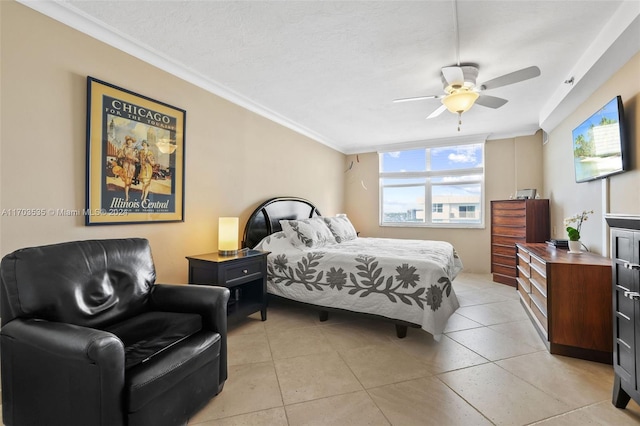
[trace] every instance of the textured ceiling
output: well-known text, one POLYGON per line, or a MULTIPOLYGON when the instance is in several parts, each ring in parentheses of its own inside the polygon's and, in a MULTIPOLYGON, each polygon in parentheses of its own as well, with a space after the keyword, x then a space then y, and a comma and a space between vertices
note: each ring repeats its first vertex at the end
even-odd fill
POLYGON ((55 4, 132 44, 137 52, 143 51, 165 60, 175 74, 190 75, 218 94, 297 130, 345 153, 359 152, 417 141, 482 134, 495 138, 531 134, 539 128, 540 110, 569 76, 574 66, 590 47, 622 2, 618 1, 458 1, 459 41, 459 61, 479 65, 479 83, 534 64, 541 69, 541 77, 485 92, 509 100, 505 106, 496 110, 477 105, 462 115, 462 130, 457 132, 457 116, 446 111, 434 120, 425 118, 441 104, 435 99, 406 103, 392 103, 392 99, 443 93, 439 69, 457 62, 453 1, 60 1, 55 4))

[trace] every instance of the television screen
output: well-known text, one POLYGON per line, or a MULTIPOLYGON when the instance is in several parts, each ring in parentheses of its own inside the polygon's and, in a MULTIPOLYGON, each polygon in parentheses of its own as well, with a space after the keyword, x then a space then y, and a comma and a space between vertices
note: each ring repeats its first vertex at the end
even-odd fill
POLYGON ((584 182, 606 177, 626 170, 625 156, 626 146, 624 127, 624 117, 621 97, 617 96, 572 131, 573 142, 573 152, 576 182, 584 182))

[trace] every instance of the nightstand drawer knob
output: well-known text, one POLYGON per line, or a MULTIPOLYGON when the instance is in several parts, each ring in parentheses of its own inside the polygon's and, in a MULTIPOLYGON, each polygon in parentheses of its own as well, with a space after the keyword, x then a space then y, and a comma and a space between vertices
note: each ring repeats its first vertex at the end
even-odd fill
POLYGON ((640 298, 640 293, 631 291, 625 291, 624 294, 625 297, 627 297, 632 300, 639 300, 640 298))
POLYGON ((243 271, 244 274, 247 274, 248 272, 247 268, 246 270, 245 268, 243 271))
POLYGON ((635 270, 640 270, 640 264, 630 263, 631 262, 626 262, 625 261, 624 266, 626 269, 635 270))

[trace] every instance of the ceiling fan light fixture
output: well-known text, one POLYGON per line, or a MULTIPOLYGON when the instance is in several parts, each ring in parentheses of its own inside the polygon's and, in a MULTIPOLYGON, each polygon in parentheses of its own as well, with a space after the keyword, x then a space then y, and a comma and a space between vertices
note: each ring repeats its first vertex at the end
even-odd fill
POLYGON ((449 111, 453 113, 458 113, 460 114, 467 111, 472 107, 479 96, 477 92, 466 90, 461 90, 457 91, 453 91, 442 99, 442 102, 449 111))

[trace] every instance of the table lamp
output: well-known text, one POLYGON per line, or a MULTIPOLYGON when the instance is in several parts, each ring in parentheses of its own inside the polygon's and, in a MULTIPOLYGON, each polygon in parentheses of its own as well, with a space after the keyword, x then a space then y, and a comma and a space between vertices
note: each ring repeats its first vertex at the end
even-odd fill
POLYGON ((227 256, 236 254, 238 251, 238 247, 239 219, 236 217, 219 217, 218 238, 218 251, 220 255, 227 256))

